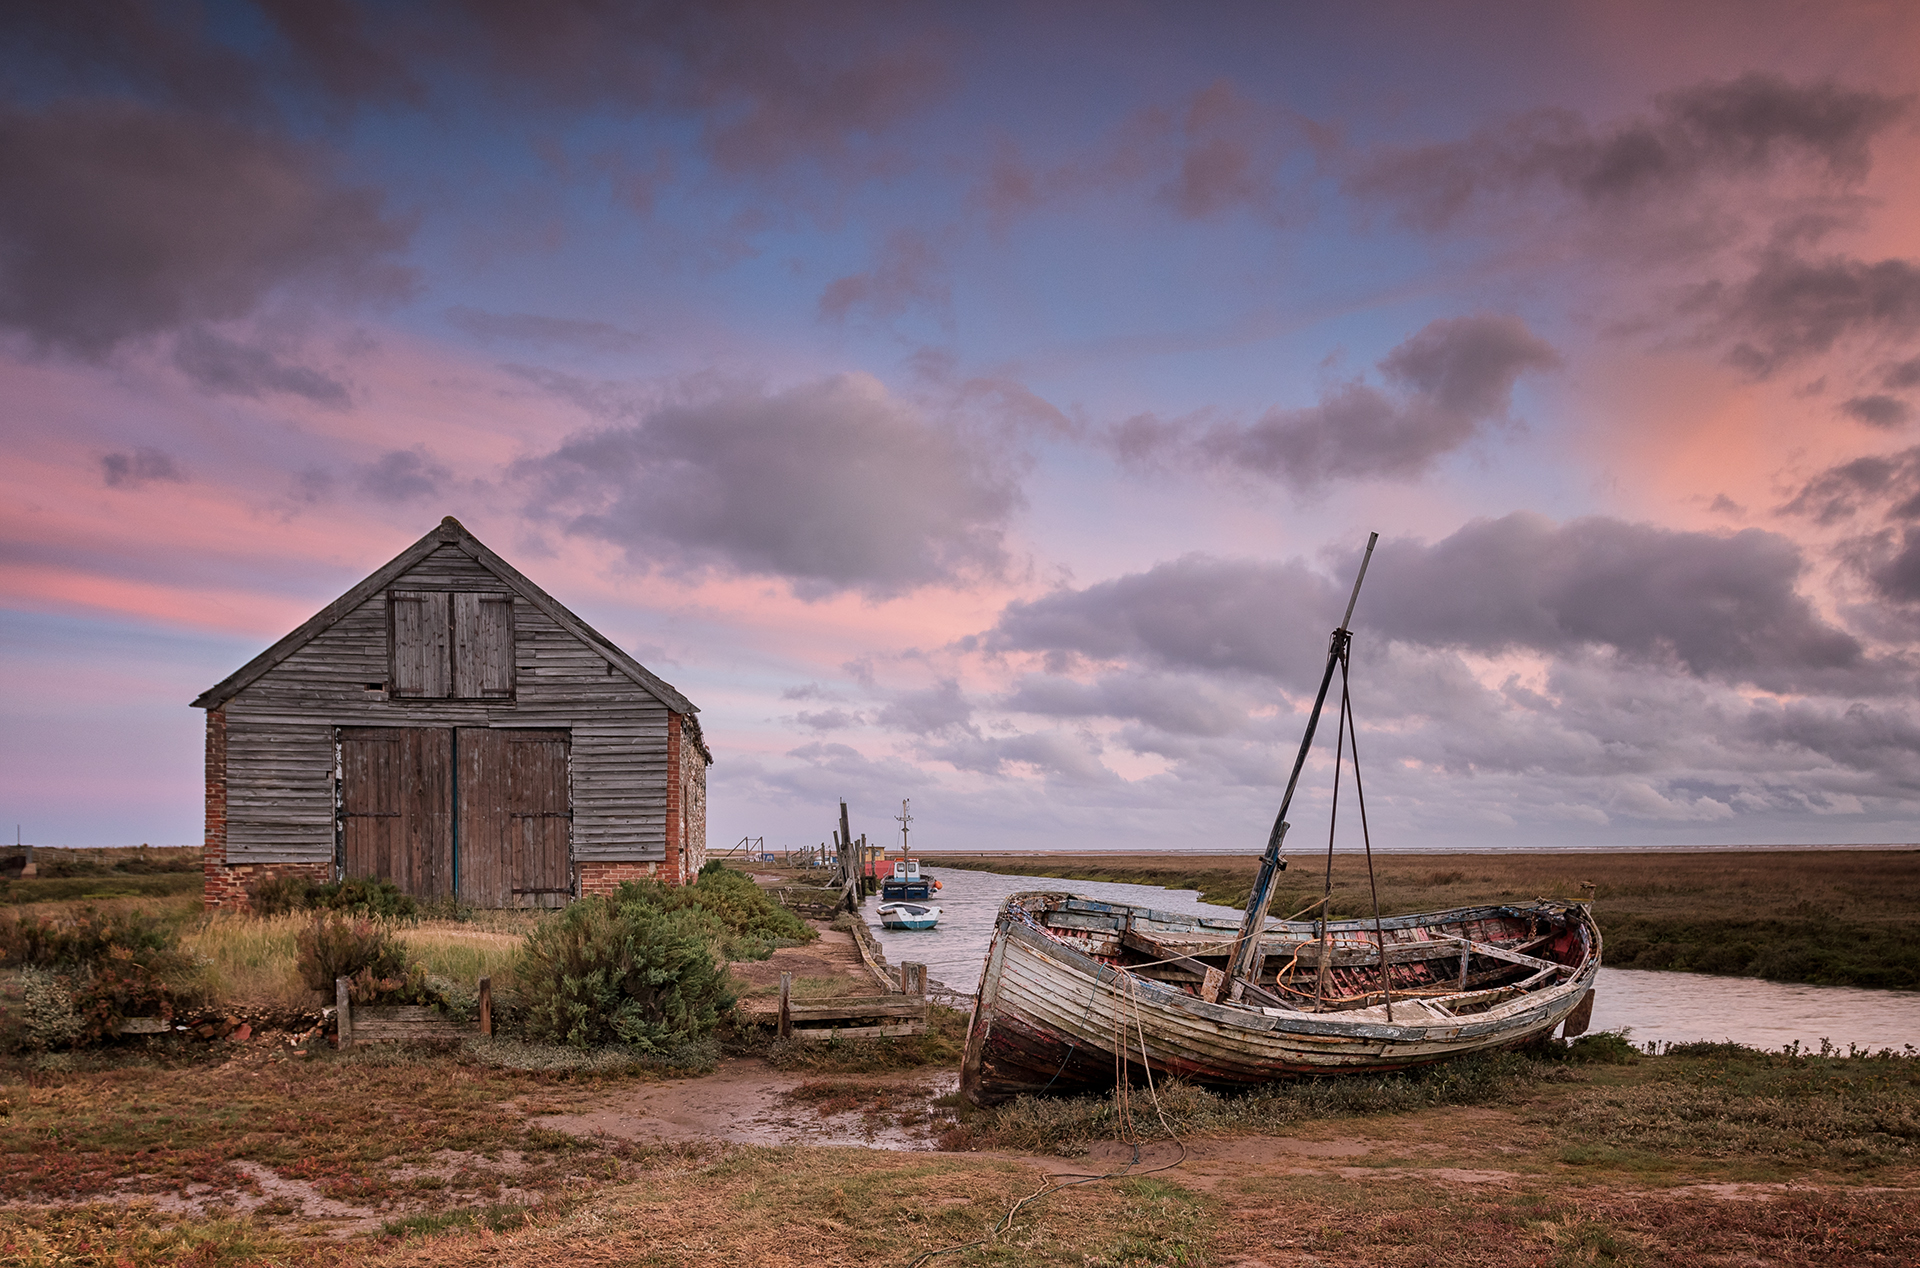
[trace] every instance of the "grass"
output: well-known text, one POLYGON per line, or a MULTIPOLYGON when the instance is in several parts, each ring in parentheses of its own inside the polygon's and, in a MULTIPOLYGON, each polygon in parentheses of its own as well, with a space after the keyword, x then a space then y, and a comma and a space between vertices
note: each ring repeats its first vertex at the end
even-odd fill
MULTIPOLYGON (((1016 1201, 1042 1189, 1045 1179, 1029 1166, 1005 1160, 883 1153, 865 1150, 746 1147, 730 1150, 703 1166, 651 1175, 645 1183, 612 1188, 558 1217, 536 1215, 533 1226, 485 1241, 486 1262, 504 1266, 587 1262, 662 1265, 750 1264, 760 1266, 907 1264, 921 1253, 986 1240, 1016 1201)), ((933 1261, 937 1266, 1030 1265, 1074 1268, 1200 1263, 1210 1226, 1208 1203, 1176 1185, 1146 1180, 1064 1189, 1026 1207, 998 1237, 933 1261)), ((469 1234, 407 1246, 375 1262, 427 1267, 470 1264, 480 1245, 469 1234)))
MULTIPOLYGON (((1752 976, 1787 982, 1907 989, 1920 986, 1920 849, 1542 854, 1375 855, 1383 915, 1543 897, 1578 900, 1592 893, 1610 965, 1752 976)), ((1205 901, 1243 908, 1258 864, 1251 852, 1245 857, 1160 855, 942 856, 938 865, 1071 880, 1111 881, 1198 890, 1205 901)), ((1290 916, 1323 893, 1325 855, 1295 854, 1272 904, 1274 915, 1290 916)), ((1365 858, 1343 854, 1334 856, 1332 913, 1338 918, 1371 913, 1365 858)))

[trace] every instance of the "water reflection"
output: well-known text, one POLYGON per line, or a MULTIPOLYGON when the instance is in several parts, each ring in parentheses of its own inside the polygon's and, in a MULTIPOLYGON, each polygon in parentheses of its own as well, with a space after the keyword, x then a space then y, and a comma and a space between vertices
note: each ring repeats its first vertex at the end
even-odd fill
MULTIPOLYGON (((1592 1029, 1629 1028, 1634 1042, 1730 1041, 1773 1050, 1794 1042, 1815 1050, 1823 1038, 1843 1049, 1850 1043, 1874 1049, 1920 1043, 1920 993, 1787 985, 1748 979, 1603 968, 1599 978, 1592 1029)), ((1176 891, 1136 885, 1015 876, 930 866, 925 872, 943 883, 934 900, 943 910, 941 925, 930 932, 879 930, 871 898, 865 908, 891 964, 914 960, 927 965, 930 977, 958 992, 975 991, 997 913, 1007 895, 1028 890, 1061 889, 1098 899, 1153 907, 1161 910, 1239 919, 1239 911, 1201 902, 1196 891, 1176 891)))

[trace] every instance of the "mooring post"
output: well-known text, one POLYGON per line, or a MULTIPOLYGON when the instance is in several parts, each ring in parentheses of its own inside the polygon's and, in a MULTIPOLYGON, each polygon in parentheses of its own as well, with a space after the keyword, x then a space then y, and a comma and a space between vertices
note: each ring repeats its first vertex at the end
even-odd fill
POLYGON ((778 1034, 780 1038, 790 1038, 792 1033, 790 1005, 790 997, 792 976, 790 972, 781 972, 778 1020, 778 1034))
POLYGON ((480 1031, 483 1036, 491 1037, 493 1032, 492 1017, 491 982, 490 977, 484 976, 478 980, 478 1002, 480 1031))
POLYGON ((900 966, 900 986, 903 993, 915 997, 925 997, 927 989, 927 978, 926 967, 923 963, 903 962, 900 966))
POLYGON ((337 1045, 340 1051, 350 1050, 353 1044, 349 983, 347 978, 340 977, 336 979, 336 1004, 337 1045))

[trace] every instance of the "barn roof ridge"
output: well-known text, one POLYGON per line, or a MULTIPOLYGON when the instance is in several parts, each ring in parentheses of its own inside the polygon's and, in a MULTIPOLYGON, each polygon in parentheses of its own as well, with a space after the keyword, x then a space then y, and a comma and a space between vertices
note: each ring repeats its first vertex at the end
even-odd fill
POLYGON ((453 546, 469 556, 569 632, 605 657, 610 663, 674 711, 691 716, 699 711, 687 698, 558 601, 480 541, 454 517, 446 515, 438 525, 299 626, 190 703, 192 708, 217 708, 443 546, 453 546))

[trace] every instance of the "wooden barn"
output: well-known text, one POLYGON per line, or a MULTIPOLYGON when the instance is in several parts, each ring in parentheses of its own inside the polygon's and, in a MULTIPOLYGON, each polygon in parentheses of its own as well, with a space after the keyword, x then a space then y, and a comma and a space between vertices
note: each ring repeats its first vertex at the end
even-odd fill
POLYGON ((690 702, 449 519, 193 703, 206 711, 206 905, 245 906, 251 888, 270 876, 301 872, 318 880, 376 875, 423 899, 453 898, 476 907, 550 907, 642 877, 688 882, 705 862, 705 774, 711 760, 690 702))

